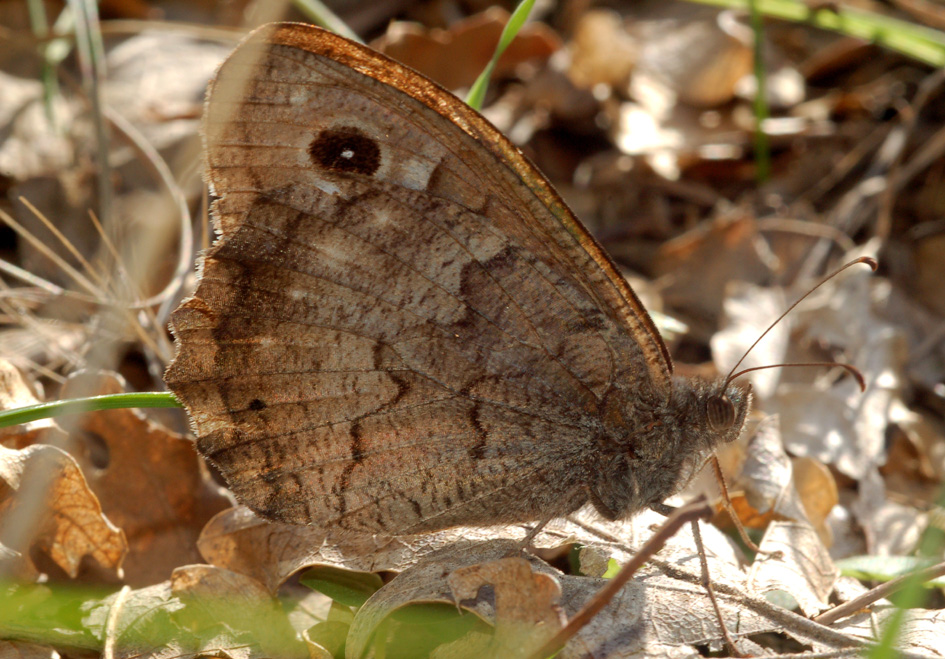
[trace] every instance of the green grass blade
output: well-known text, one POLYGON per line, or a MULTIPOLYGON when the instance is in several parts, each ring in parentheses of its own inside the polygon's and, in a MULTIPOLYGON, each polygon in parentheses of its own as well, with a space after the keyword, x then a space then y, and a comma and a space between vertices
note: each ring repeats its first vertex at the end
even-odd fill
MULTIPOLYGON (((832 4, 828 7, 818 9, 798 0, 755 0, 757 11, 768 17, 805 24, 861 39, 935 67, 945 67, 945 33, 934 29, 849 6, 832 4)), ((688 0, 694 3, 748 11, 751 0, 688 0)))
POLYGON ((136 392, 114 394, 57 401, 7 410, 0 412, 0 428, 31 422, 36 420, 103 410, 131 408, 157 408, 182 407, 178 400, 169 392, 136 392))
POLYGON ((502 33, 498 44, 490 61, 471 87, 466 99, 467 104, 477 110, 481 110, 489 83, 496 64, 507 47, 514 39, 525 23, 535 3, 535 0, 522 0, 512 14, 502 33))

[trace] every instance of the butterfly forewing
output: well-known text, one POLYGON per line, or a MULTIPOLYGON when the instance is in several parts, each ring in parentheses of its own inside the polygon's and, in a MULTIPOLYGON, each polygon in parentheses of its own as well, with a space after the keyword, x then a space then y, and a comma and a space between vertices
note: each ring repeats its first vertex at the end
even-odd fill
POLYGON ((192 414, 201 452, 217 464, 238 497, 264 516, 342 529, 399 534, 464 524, 522 521, 568 512, 587 499, 577 464, 593 455, 602 430, 601 401, 613 389, 667 388, 670 359, 646 313, 605 256, 536 170, 480 116, 428 80, 369 50, 313 27, 290 25, 255 31, 223 65, 209 95, 205 121, 207 167, 220 239, 205 255, 198 290, 172 317, 179 349, 166 381, 192 414))

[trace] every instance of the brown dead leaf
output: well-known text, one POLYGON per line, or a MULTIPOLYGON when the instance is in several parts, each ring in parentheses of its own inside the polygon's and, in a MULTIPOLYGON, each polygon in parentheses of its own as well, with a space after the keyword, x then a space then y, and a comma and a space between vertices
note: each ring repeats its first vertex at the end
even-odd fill
MULTIPOLYGON (((521 540, 529 530, 521 525, 498 529, 460 527, 434 533, 396 538, 354 536, 336 544, 324 544, 324 534, 316 528, 271 522, 261 519, 241 505, 221 512, 208 522, 197 541, 199 549, 206 562, 248 575, 264 583, 273 593, 294 573, 305 567, 323 565, 364 572, 394 571, 398 572, 417 564, 422 558, 455 542, 484 541, 505 538, 521 540)), ((555 521, 535 539, 534 547, 555 548, 568 543, 581 528, 555 521)))
MULTIPOLYGON (((90 487, 96 493, 106 514, 123 529, 128 538, 129 554, 125 563, 126 581, 132 585, 153 583, 167 577, 175 567, 201 561, 195 543, 202 527, 211 516, 229 504, 229 500, 212 480, 190 441, 149 420, 138 410, 123 409, 97 412, 82 416, 76 428, 86 453, 82 459, 90 487)), ((122 392, 124 388, 117 376, 103 373, 95 374, 84 373, 73 376, 63 389, 62 398, 122 392)))
POLYGON ((826 546, 831 547, 831 541, 829 528, 826 524, 827 517, 839 501, 838 487, 832 473, 824 464, 811 457, 792 458, 793 481, 807 517, 818 533, 826 546))
MULTIPOLYGON (((507 11, 499 7, 491 7, 485 11, 455 23, 448 30, 436 29, 428 30, 414 23, 395 22, 390 25, 386 35, 372 44, 374 48, 430 77, 448 89, 454 90, 471 86, 490 60, 509 16, 507 11)), ((496 64, 494 77, 506 76, 520 64, 527 61, 544 62, 560 48, 560 38, 547 26, 538 22, 529 22, 516 36, 496 64)))
POLYGON ((753 58, 749 33, 741 26, 719 20, 719 15, 713 15, 703 20, 687 20, 670 25, 665 22, 654 22, 645 28, 637 72, 634 77, 633 86, 637 91, 643 85, 670 95, 673 103, 677 100, 696 107, 714 107, 730 101, 736 94, 736 83, 751 72, 753 58))
POLYGON ((600 83, 612 87, 623 88, 627 85, 636 61, 638 45, 626 28, 625 21, 615 12, 608 9, 592 9, 582 14, 575 25, 573 39, 569 47, 571 58, 567 76, 579 87, 589 89, 600 83))
POLYGON ((455 599, 461 605, 468 600, 477 600, 483 593, 483 587, 491 587, 491 596, 494 600, 494 618, 495 634, 486 652, 491 656, 528 656, 555 635, 564 625, 563 614, 558 604, 562 591, 556 579, 548 574, 534 572, 528 562, 522 558, 504 558, 455 570, 446 578, 455 599))
POLYGON ((21 450, 0 447, 0 543, 8 549, 19 553, 22 561, 28 561, 31 549, 40 549, 71 577, 77 576, 82 558, 88 556, 95 559, 101 567, 119 572, 128 547, 124 534, 103 513, 98 500, 90 489, 74 459, 62 450, 48 445, 34 445, 21 450))
POLYGON ((319 563, 319 552, 324 542, 324 535, 318 528, 289 525, 266 521, 255 515, 246 507, 238 506, 220 512, 207 522, 197 541, 198 549, 206 561, 216 566, 238 572, 254 578, 266 585, 270 592, 275 592, 289 576, 301 569, 319 563))
MULTIPOLYGON (((525 602, 525 607, 539 607, 538 618, 547 621, 554 588, 537 574, 556 577, 561 573, 533 556, 513 565, 500 562, 517 549, 516 542, 509 540, 495 540, 486 542, 458 542, 430 554, 414 566, 407 569, 375 593, 356 613, 348 638, 346 649, 348 656, 362 656, 370 644, 382 622, 396 611, 412 604, 435 602, 459 606, 496 626, 499 608, 511 603, 514 608, 514 601, 504 600, 500 606, 499 589, 505 597, 510 594, 506 586, 524 576, 526 583, 520 583, 518 587, 542 594, 540 601, 525 602), (459 573, 460 599, 470 594, 471 582, 488 574, 500 582, 492 596, 476 597, 477 588, 470 598, 457 600, 448 576, 457 571, 471 568, 471 572, 459 573), (492 567, 480 567, 499 561, 492 567)), ((494 643, 503 643, 502 639, 496 638, 497 631, 487 638, 477 631, 474 642, 477 652, 483 652, 494 643)), ((516 617, 534 617, 534 612, 527 614, 520 610, 510 613, 509 622, 516 617)))

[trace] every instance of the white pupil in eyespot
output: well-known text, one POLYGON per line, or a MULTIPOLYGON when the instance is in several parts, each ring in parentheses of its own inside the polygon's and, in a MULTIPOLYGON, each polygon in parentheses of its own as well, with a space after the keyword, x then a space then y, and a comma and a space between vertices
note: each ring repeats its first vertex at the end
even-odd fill
POLYGON ((340 157, 350 160, 353 159, 354 155, 355 155, 353 150, 349 148, 350 149, 346 149, 341 152, 340 157))

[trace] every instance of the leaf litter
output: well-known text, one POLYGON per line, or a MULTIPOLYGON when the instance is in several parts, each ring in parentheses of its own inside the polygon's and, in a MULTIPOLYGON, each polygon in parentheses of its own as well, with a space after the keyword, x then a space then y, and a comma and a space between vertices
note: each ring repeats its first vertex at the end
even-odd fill
MULTIPOLYGON (((809 297, 750 354, 745 366, 833 360, 855 364, 867 379, 865 394, 840 370, 781 369, 751 373, 757 405, 749 432, 720 455, 736 512, 766 552, 753 557, 733 539, 730 520, 721 513, 701 531, 723 619, 746 653, 834 651, 874 640, 897 609, 885 599, 827 628, 808 618, 865 592, 870 584, 839 575, 835 560, 853 556, 942 558, 940 495, 945 472, 945 356, 939 227, 941 150, 934 152, 941 103, 933 93, 907 122, 886 117, 914 100, 909 87, 931 80, 929 69, 874 49, 870 61, 843 60, 845 38, 794 25, 771 23, 766 31, 773 111, 773 177, 761 187, 751 177, 750 51, 741 16, 679 3, 644 3, 640 8, 545 14, 517 50, 512 48, 486 112, 535 159, 623 267, 652 280, 651 293, 681 332, 673 332, 678 367, 725 374, 782 308, 811 286, 811 249, 829 239, 850 256, 878 253, 885 268, 877 277, 850 270, 809 297), (896 182, 884 192, 876 176, 896 182)), ((353 656, 423 646, 430 656, 525 656, 600 589, 604 572, 627 561, 663 518, 649 512, 622 523, 605 523, 585 511, 548 525, 527 554, 513 551, 528 529, 456 529, 414 538, 353 540, 344 546, 325 546, 319 530, 264 522, 233 502, 194 453, 181 416, 161 418, 178 433, 137 412, 112 411, 6 429, 0 438, 0 588, 0 655, 42 657, 82 650, 118 656, 353 656), (100 588, 80 595, 82 614, 43 628, 10 624, 69 608, 57 598, 66 585, 100 588), (312 567, 334 599, 303 585, 305 570, 312 567), (338 594, 362 588, 364 602, 338 594)), ((38 65, 19 62, 0 76, 0 121, 8 132, 0 146, 4 209, 40 236, 44 230, 17 198, 33 201, 102 272, 115 272, 99 304, 69 302, 58 291, 71 286, 61 267, 25 242, 5 241, 3 258, 43 279, 34 281, 4 270, 2 347, 2 404, 5 409, 88 392, 159 389, 164 358, 124 325, 103 321, 122 286, 137 292, 162 288, 175 256, 147 257, 153 267, 135 270, 108 261, 86 213, 97 206, 91 139, 95 122, 77 92, 67 89, 45 106, 38 65)), ((105 20, 110 73, 105 96, 174 168, 189 199, 199 202, 196 129, 203 86, 237 34, 153 31, 130 37, 105 20)), ((693 535, 685 528, 562 650, 561 657, 692 657, 723 649, 716 618, 702 585, 693 535)), ((413 7, 377 43, 421 68, 444 65, 466 40, 497 40, 501 17, 479 13, 440 32, 417 25, 446 26, 413 7)), ((161 203, 142 156, 116 140, 112 148, 122 260, 141 259, 141 217, 157 218, 169 235, 176 231, 161 203)), ((941 591, 930 590, 923 608, 908 608, 897 644, 912 656, 944 656, 945 638, 941 591)), ((165 308, 141 324, 156 346, 165 341, 165 308)), ((718 488, 703 474, 673 504, 718 488)), ((440 75, 459 88, 471 75, 448 67, 440 75)), ((206 15, 205 23, 225 25, 229 17, 206 15)))

